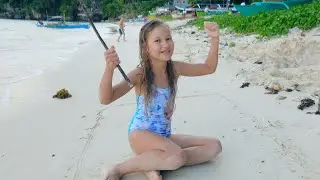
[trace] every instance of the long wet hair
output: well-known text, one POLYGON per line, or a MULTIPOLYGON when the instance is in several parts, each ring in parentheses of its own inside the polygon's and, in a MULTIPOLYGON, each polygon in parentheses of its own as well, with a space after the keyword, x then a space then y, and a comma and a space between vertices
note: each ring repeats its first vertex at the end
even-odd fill
MULTIPOLYGON (((148 22, 141 28, 139 36, 140 61, 140 62, 139 66, 143 69, 143 73, 141 77, 141 89, 143 89, 144 100, 145 102, 145 107, 147 107, 150 102, 153 93, 153 89, 152 87, 154 84, 154 74, 152 68, 151 61, 148 55, 147 48, 147 39, 151 31, 152 31, 156 28, 162 26, 167 26, 165 23, 159 20, 153 20, 148 22)), ((170 99, 169 103, 173 103, 169 106, 174 109, 175 104, 175 100, 177 88, 176 83, 177 85, 177 76, 171 60, 170 59, 167 63, 166 70, 168 81, 170 92, 170 99)))

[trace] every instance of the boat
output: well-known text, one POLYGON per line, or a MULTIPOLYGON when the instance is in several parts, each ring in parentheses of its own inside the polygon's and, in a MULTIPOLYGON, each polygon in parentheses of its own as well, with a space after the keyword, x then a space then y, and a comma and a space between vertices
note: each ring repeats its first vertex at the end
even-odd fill
POLYGON ((58 29, 77 29, 81 28, 85 29, 89 29, 90 27, 88 23, 41 23, 43 24, 37 23, 37 27, 55 28, 58 29))
POLYGON ((195 4, 196 9, 196 13, 199 17, 201 16, 212 15, 225 14, 229 12, 228 8, 223 7, 222 8, 220 4, 203 3, 199 3, 195 4))
POLYGON ((228 10, 226 9, 212 9, 214 10, 209 10, 205 13, 208 15, 213 15, 224 14, 228 13, 228 10))
POLYGON ((198 11, 196 10, 200 10, 197 8, 187 7, 183 7, 175 6, 176 9, 180 11, 193 12, 198 11))
POLYGON ((252 16, 257 14, 261 12, 265 12, 277 10, 283 10, 288 9, 291 7, 308 3, 310 3, 314 0, 286 0, 288 1, 276 2, 257 2, 253 3, 250 5, 234 5, 234 6, 237 10, 241 14, 245 16, 252 16))

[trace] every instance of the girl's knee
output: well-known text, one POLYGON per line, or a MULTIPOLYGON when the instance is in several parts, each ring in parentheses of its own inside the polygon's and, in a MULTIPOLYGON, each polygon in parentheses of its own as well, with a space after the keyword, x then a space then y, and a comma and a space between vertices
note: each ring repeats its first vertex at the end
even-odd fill
POLYGON ((167 157, 167 159, 169 166, 169 170, 176 170, 185 165, 187 161, 187 153, 181 149, 181 150, 178 151, 171 155, 167 157))

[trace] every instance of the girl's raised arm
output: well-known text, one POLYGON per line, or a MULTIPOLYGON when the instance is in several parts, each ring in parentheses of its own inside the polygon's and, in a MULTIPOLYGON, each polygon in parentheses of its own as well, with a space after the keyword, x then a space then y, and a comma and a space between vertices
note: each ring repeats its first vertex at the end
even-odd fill
POLYGON ((193 64, 180 61, 176 61, 175 60, 174 65, 178 74, 178 75, 185 76, 200 76, 214 73, 216 71, 218 60, 219 39, 219 29, 217 24, 213 23, 205 22, 204 25, 206 30, 208 34, 211 39, 211 47, 208 55, 207 58, 204 63, 199 63, 193 64))

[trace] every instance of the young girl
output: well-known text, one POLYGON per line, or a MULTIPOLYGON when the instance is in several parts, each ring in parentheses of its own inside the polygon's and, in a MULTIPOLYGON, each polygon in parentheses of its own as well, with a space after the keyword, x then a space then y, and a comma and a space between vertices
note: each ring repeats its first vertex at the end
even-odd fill
MULTIPOLYGON (((103 180, 118 180, 123 176, 130 173, 139 172, 144 172, 150 180, 161 180, 162 178, 158 171, 163 170, 175 170, 183 166, 193 165, 206 162, 214 158, 220 153, 222 149, 220 141, 215 138, 190 136, 192 135, 171 134, 171 117, 173 113, 177 88, 177 81, 180 76, 199 76, 211 74, 215 72, 217 66, 218 56, 219 34, 218 26, 214 23, 205 23, 205 28, 211 40, 211 49, 204 63, 190 64, 180 61, 172 61, 171 59, 174 49, 174 43, 172 39, 170 28, 164 23, 158 20, 154 20, 145 24, 141 29, 139 37, 140 54, 141 60, 140 65, 132 71, 128 73, 128 77, 131 81, 135 90, 137 103, 136 111, 131 120, 128 130, 128 136, 130 144, 136 155, 130 159, 116 165, 111 169, 107 173, 103 180)), ((105 52, 106 67, 100 85, 100 100, 102 104, 109 104, 123 96, 132 89, 125 80, 113 86, 112 85, 112 78, 115 68, 121 62, 113 46, 105 52)))

